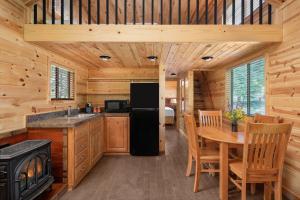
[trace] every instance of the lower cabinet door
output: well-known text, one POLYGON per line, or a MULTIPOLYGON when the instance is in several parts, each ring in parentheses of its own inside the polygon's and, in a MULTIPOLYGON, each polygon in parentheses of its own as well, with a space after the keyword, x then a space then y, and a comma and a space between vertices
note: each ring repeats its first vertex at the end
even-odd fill
POLYGON ((98 152, 97 145, 98 145, 97 142, 98 144, 97 139, 97 135, 95 131, 91 131, 93 132, 90 132, 90 150, 91 160, 90 158, 91 162, 91 166, 93 166, 97 161, 97 156, 98 152))
POLYGON ((87 159, 84 161, 79 165, 75 168, 75 184, 77 185, 88 172, 89 170, 89 160, 87 159))
POLYGON ((93 167, 98 161, 101 157, 103 153, 104 149, 103 150, 104 143, 103 145, 104 135, 104 127, 103 118, 101 117, 102 118, 97 118, 93 120, 91 120, 90 125, 90 150, 91 160, 90 158, 91 167, 93 167))
POLYGON ((128 135, 129 125, 128 121, 129 121, 128 117, 106 117, 106 151, 112 153, 124 153, 129 152, 129 147, 128 140, 129 142, 128 135))

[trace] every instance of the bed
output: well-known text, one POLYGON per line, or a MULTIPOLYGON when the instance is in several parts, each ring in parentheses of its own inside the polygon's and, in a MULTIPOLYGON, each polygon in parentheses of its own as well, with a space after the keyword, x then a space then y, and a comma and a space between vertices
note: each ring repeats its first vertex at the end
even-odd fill
POLYGON ((174 121, 175 115, 174 109, 173 109, 169 107, 165 107, 165 124, 169 125, 173 125, 175 120, 174 121))

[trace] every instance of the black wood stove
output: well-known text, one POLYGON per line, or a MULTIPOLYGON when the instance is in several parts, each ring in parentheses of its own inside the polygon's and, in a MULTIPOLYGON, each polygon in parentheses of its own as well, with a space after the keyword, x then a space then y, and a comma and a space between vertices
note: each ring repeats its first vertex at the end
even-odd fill
POLYGON ((0 149, 0 200, 30 200, 34 199, 51 186, 51 184, 55 181, 51 173, 51 141, 45 140, 28 140, 23 142, 0 149))

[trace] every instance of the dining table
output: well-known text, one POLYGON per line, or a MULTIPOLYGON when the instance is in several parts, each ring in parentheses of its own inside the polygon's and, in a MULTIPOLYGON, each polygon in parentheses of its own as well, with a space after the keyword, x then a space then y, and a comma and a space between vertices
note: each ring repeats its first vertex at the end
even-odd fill
POLYGON ((244 132, 233 132, 228 128, 222 127, 224 128, 206 127, 198 127, 197 129, 197 133, 200 137, 217 142, 219 144, 220 156, 220 165, 219 192, 219 196, 221 200, 227 200, 228 198, 228 188, 229 176, 228 178, 229 170, 229 149, 230 147, 234 147, 243 146, 244 142, 244 132))

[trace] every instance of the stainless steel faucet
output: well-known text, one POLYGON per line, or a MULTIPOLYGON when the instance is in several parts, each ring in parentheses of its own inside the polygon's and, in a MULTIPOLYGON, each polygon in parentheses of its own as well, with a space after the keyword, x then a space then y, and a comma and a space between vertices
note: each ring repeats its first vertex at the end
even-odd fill
POLYGON ((67 112, 67 116, 70 117, 71 115, 71 108, 73 107, 69 106, 67 112))

